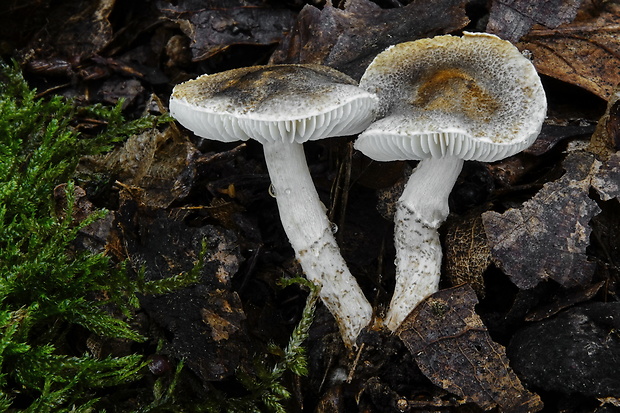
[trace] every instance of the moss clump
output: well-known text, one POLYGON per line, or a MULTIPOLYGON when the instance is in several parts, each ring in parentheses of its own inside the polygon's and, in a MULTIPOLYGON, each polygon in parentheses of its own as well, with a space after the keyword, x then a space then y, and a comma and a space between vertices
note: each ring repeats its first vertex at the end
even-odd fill
MULTIPOLYGON (((106 255, 74 250, 72 245, 80 229, 105 215, 106 211, 100 211, 78 223, 72 216, 73 187, 70 180, 80 156, 104 152, 116 142, 159 122, 154 116, 128 122, 122 117, 120 105, 110 108, 99 106, 79 108, 62 98, 41 99, 27 86, 18 69, 2 64, 0 68, 0 411, 90 411, 97 403, 97 389, 131 382, 139 378, 144 362, 139 355, 98 359, 86 353, 80 354, 67 336, 77 329, 99 336, 139 341, 144 339, 127 324, 131 309, 138 302, 135 293, 145 284, 130 278, 125 271, 113 265, 106 255), (104 126, 93 136, 83 136, 74 125, 82 117, 95 118, 104 126), (67 206, 63 212, 56 215, 52 199, 53 188, 66 181, 67 206), (124 320, 110 312, 109 307, 124 315, 124 320)), ((149 285, 147 290, 159 290, 155 286, 149 285)))

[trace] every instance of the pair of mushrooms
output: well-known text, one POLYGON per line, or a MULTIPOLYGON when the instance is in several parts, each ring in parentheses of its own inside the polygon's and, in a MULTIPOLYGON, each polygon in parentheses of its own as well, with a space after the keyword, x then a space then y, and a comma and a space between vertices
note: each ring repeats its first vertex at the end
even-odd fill
POLYGON ((437 229, 448 215, 448 196, 466 160, 493 162, 515 154, 531 145, 539 134, 546 111, 546 99, 540 80, 532 64, 513 45, 492 35, 465 33, 463 37, 443 36, 398 44, 380 53, 368 67, 358 86, 354 80, 336 70, 320 65, 279 65, 248 67, 200 77, 176 86, 170 101, 170 113, 183 125, 201 137, 225 142, 254 139, 262 144, 283 227, 307 278, 321 287, 321 298, 338 323, 345 345, 352 346, 360 332, 372 319, 372 308, 341 256, 329 222, 308 171, 302 144, 306 141, 361 133, 354 147, 376 161, 420 160, 398 202, 395 216, 396 286, 385 321, 387 327, 394 332, 415 306, 438 289, 442 252, 437 229))

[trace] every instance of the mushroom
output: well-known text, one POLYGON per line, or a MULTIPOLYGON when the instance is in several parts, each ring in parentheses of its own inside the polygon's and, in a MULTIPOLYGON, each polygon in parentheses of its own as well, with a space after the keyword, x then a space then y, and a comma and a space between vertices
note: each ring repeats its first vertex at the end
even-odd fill
POLYGON ((510 43, 490 34, 466 33, 461 37, 447 35, 398 44, 379 54, 368 67, 360 82, 360 87, 379 96, 378 120, 358 137, 354 147, 376 161, 420 160, 398 201, 395 214, 396 282, 395 289, 384 324, 392 331, 396 330, 409 312, 428 296, 438 290, 442 255, 438 229, 449 213, 448 198, 465 160, 492 162, 514 155, 532 144, 540 132, 546 113, 546 98, 540 79, 533 65, 510 43))
POLYGON ((226 142, 253 139, 261 143, 283 227, 307 278, 320 286, 320 297, 336 319, 345 344, 352 347, 360 331, 371 321, 372 308, 342 257, 334 237, 333 228, 326 215, 326 209, 320 200, 309 172, 302 143, 334 136, 352 135, 361 132, 374 120, 377 103, 376 96, 358 87, 355 81, 337 70, 318 65, 273 65, 241 68, 210 75, 205 75, 175 86, 170 101, 170 113, 184 126, 203 138, 226 142))

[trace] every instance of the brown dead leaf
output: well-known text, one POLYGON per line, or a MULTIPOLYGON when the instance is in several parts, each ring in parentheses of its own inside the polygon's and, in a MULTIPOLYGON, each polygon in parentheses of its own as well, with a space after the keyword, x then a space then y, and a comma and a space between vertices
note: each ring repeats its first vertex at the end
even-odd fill
POLYGON ((606 112, 599 121, 589 143, 588 149, 604 162, 597 174, 593 178, 593 186, 598 192, 602 200, 606 201, 611 199, 620 197, 620 151, 620 109, 620 89, 616 89, 608 101, 606 112))
POLYGON ((491 248, 493 259, 519 288, 526 289, 534 287, 541 281, 548 278, 552 279, 566 287, 581 286, 589 284, 595 267, 594 263, 589 262, 585 253, 591 231, 589 221, 601 210, 588 194, 594 177, 602 165, 591 153, 579 152, 569 155, 562 165, 567 172, 559 180, 545 184, 539 192, 519 209, 510 209, 502 214, 490 211, 483 214, 483 223, 491 248))
POLYGON ((520 289, 528 289, 549 278, 568 288, 578 286, 587 287, 595 269, 594 262, 589 261, 586 252, 592 230, 590 223, 602 210, 590 196, 591 189, 595 189, 603 202, 620 196, 620 152, 616 152, 616 140, 618 133, 618 100, 620 94, 616 91, 609 102, 606 114, 600 120, 587 149, 592 152, 578 151, 570 153, 562 164, 566 173, 560 179, 546 184, 533 198, 518 209, 511 209, 502 214, 495 212, 483 213, 483 223, 491 248, 493 259, 520 289))
POLYGON ((491 254, 479 213, 457 220, 452 220, 446 223, 445 228, 446 234, 444 240, 445 245, 443 263, 444 272, 451 285, 456 286, 468 282, 481 298, 485 295, 483 274, 491 262, 491 254))
POLYGON ((575 17, 582 0, 553 0, 549 1, 531 0, 493 0, 490 11, 489 20, 486 29, 487 32, 495 34, 502 38, 512 42, 516 42, 531 29, 534 24, 538 23, 548 28, 555 28, 562 24, 571 22, 575 17))
POLYGON ((594 132, 591 137, 588 149, 602 159, 608 159, 610 155, 620 150, 620 89, 616 89, 607 102, 607 106, 605 114, 601 117, 594 132))
POLYGON ((174 2, 161 0, 156 3, 165 17, 178 23, 182 31, 190 38, 193 61, 199 61, 204 60, 224 50, 232 45, 244 44, 259 45, 268 45, 277 43, 293 24, 294 12, 283 8, 277 8, 265 0, 218 0, 206 2, 199 0, 181 0, 174 2))
POLYGON ((532 52, 534 65, 540 73, 583 88, 606 100, 610 97, 620 80, 620 4, 611 1, 603 2, 592 0, 586 0, 580 9, 574 21, 554 29, 536 27, 517 44, 520 49, 532 52))
POLYGON ((383 9, 369 0, 351 0, 346 2, 344 10, 326 4, 322 10, 307 4, 299 14, 293 29, 283 40, 272 56, 270 63, 313 63, 331 66, 359 80, 367 66, 377 54, 391 45, 420 38, 425 36, 448 33, 463 28, 469 21, 465 14, 465 1, 460 0, 414 1, 402 8, 383 9))
MULTIPOLYGON (((537 166, 540 161, 539 159, 532 159, 548 152, 555 148, 559 143, 591 136, 595 129, 597 122, 588 120, 582 118, 574 119, 559 119, 548 116, 549 123, 544 124, 540 134, 532 145, 524 150, 523 153, 534 155, 534 157, 524 157, 525 159, 518 159, 511 157, 504 159, 509 163, 517 162, 518 163, 526 163, 530 164, 530 171, 532 166, 537 166)), ((488 167, 493 168, 495 164, 493 164, 488 167)), ((521 172, 529 172, 525 170, 521 172)))
POLYGON ((113 175, 120 181, 122 185, 134 187, 135 195, 140 194, 140 201, 147 206, 165 208, 175 201, 183 198, 188 195, 196 173, 194 159, 200 155, 195 147, 187 140, 177 138, 173 130, 169 128, 162 132, 156 129, 149 130, 137 135, 132 136, 120 147, 105 155, 85 157, 81 159, 78 172, 82 174, 104 173, 113 175))
POLYGON ((474 310, 477 300, 475 293, 468 285, 439 291, 428 298, 412 311, 402 324, 397 333, 413 356, 421 370, 433 383, 478 405, 485 410, 497 407, 504 412, 535 412, 541 410, 543 406, 539 396, 527 391, 510 367, 506 356, 504 347, 492 341, 485 326, 474 310))

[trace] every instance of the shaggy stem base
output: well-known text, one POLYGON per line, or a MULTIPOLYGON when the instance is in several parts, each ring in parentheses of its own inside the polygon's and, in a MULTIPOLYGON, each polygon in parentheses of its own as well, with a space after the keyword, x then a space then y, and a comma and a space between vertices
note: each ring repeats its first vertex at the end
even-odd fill
POLYGON ((411 311, 424 299, 438 290, 441 270, 442 250, 437 228, 443 223, 449 212, 448 197, 462 169, 463 161, 454 157, 437 158, 422 160, 412 174, 398 202, 395 218, 396 279, 395 288, 385 323, 390 330, 395 331, 411 311))

